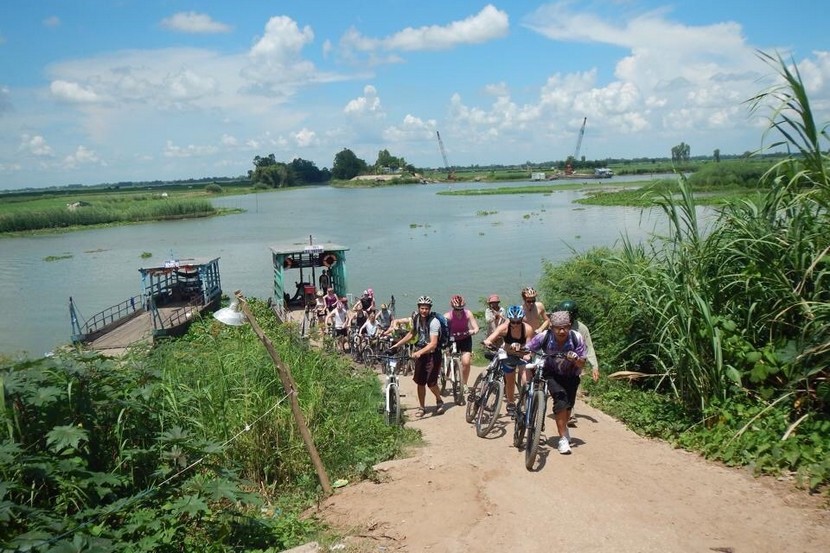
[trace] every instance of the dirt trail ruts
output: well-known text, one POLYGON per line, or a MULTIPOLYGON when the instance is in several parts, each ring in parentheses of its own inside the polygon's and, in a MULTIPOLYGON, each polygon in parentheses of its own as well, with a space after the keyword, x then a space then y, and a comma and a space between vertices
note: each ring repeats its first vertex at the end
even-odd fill
POLYGON ((524 468, 524 453, 512 447, 512 421, 503 415, 487 438, 478 438, 472 425, 465 423, 463 407, 454 406, 446 396, 447 413, 439 416, 432 415, 433 397, 428 392, 426 417, 415 419, 416 392, 410 376, 403 379, 408 424, 422 431, 426 444, 412 452, 412 457, 379 464, 380 483, 367 481, 347 486, 322 503, 318 516, 354 536, 346 541, 348 551, 381 551, 486 553, 504 551, 529 552, 675 552, 788 553, 830 551, 830 513, 821 499, 793 489, 791 483, 768 478, 756 479, 746 470, 723 467, 659 441, 639 437, 614 419, 582 402, 577 403, 578 427, 571 431, 576 444, 571 455, 560 455, 555 446, 555 424, 548 414, 545 445, 540 448, 541 461, 532 473, 524 468))

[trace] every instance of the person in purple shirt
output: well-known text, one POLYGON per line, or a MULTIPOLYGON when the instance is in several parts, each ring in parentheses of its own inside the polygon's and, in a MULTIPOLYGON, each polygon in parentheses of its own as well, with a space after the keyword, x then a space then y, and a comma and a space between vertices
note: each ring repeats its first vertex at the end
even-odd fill
POLYGON ((578 332, 572 330, 570 314, 566 311, 555 311, 550 316, 550 326, 548 330, 534 336, 526 345, 526 349, 533 351, 541 351, 552 356, 546 358, 543 370, 543 375, 547 381, 549 392, 553 400, 553 410, 559 436, 558 449, 560 454, 571 454, 569 429, 567 423, 574 404, 582 370, 587 359, 587 350, 584 339, 578 332))

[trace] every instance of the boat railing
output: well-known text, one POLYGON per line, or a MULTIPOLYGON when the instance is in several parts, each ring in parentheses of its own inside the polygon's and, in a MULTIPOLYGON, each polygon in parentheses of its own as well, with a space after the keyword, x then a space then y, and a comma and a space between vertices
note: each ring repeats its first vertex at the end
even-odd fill
POLYGON ((90 339, 94 336, 119 325, 128 320, 135 314, 143 309, 142 296, 133 296, 119 303, 109 307, 95 314, 80 324, 72 298, 70 298, 70 307, 72 316, 73 336, 73 341, 81 341, 90 339))
POLYGON ((162 312, 158 309, 153 309, 153 327, 157 331, 174 328, 186 323, 191 322, 195 316, 199 313, 202 306, 201 299, 191 301, 187 304, 171 310, 166 316, 162 317, 162 312))

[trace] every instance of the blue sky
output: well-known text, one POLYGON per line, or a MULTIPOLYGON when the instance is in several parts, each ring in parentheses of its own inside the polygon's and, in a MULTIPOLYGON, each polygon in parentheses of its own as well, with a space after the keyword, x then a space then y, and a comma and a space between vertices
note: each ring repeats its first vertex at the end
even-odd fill
POLYGON ((756 49, 796 61, 807 85, 818 122, 830 120, 830 44, 822 1, 796 0, 788 2, 607 0, 558 2, 435 0, 180 1, 176 0, 4 0, 0 15, 0 189, 147 180, 245 175, 257 154, 288 162, 299 157, 330 168, 337 152, 347 147, 371 164, 383 148, 419 167, 443 166, 435 131, 440 131, 451 165, 537 162, 563 159, 573 153, 582 119, 588 117, 581 153, 585 158, 669 156, 671 147, 685 141, 693 154, 738 154, 761 147, 765 120, 750 114, 744 101, 775 82, 773 70, 757 58, 756 49))

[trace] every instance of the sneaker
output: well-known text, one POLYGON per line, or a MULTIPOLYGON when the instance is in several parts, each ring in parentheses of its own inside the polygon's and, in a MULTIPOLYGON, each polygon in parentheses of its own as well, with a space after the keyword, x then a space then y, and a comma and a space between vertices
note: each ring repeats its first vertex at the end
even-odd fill
POLYGON ((569 445, 572 446, 574 445, 574 442, 570 435, 569 431, 567 429, 564 436, 567 440, 569 445))
POLYGON ((577 425, 577 421, 576 417, 572 415, 569 419, 567 423, 567 426, 570 427, 576 427, 577 425))
POLYGON ((560 454, 570 454, 571 450, 568 439, 567 437, 560 437, 558 444, 558 450, 560 454))
POLYGON ((508 402, 506 406, 506 410, 508 415, 512 418, 514 418, 515 417, 516 407, 515 403, 509 402, 508 402))

